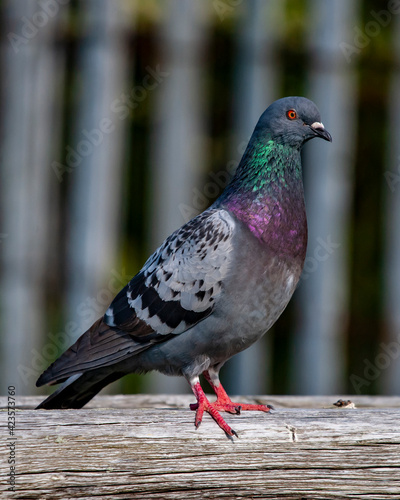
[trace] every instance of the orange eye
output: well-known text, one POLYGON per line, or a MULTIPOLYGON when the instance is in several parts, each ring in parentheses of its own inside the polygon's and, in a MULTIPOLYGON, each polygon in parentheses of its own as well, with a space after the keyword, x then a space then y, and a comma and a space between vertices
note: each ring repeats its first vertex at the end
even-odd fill
POLYGON ((291 109, 287 111, 286 115, 288 119, 293 120, 297 118, 297 114, 295 110, 293 109, 291 109))

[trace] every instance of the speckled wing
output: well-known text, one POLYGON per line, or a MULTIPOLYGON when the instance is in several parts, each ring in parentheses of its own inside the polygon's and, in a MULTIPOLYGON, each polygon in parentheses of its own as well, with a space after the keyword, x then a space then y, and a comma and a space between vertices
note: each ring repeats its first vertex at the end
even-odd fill
POLYGON ((152 343, 161 341, 174 334, 180 334, 212 313, 216 301, 222 290, 224 280, 232 264, 232 237, 235 225, 234 220, 229 213, 221 209, 210 209, 187 223, 171 235, 147 261, 142 269, 116 297, 105 314, 104 321, 109 325, 130 333, 138 343, 152 343))

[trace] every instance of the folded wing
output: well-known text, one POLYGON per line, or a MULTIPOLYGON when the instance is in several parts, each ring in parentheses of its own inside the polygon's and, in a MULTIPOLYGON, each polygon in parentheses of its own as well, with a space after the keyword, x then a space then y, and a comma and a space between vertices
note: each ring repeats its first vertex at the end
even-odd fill
POLYGON ((166 341, 173 335, 181 334, 212 313, 215 303, 223 289, 224 279, 231 268, 232 254, 232 239, 235 223, 233 219, 226 211, 219 209, 210 209, 193 219, 172 234, 147 261, 140 272, 119 292, 102 319, 100 319, 42 374, 36 385, 62 382, 71 376, 91 370, 116 364, 150 347, 155 343, 166 341))

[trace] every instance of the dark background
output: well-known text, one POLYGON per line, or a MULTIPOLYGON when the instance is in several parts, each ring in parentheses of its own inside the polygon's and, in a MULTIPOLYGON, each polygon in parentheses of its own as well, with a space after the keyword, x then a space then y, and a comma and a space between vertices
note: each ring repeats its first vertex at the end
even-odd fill
MULTIPOLYGON (((222 191, 216 180, 240 160, 240 153, 260 114, 274 99, 288 95, 304 95, 316 101, 334 144, 308 144, 305 153, 305 187, 310 230, 309 256, 323 255, 323 259, 308 260, 308 273, 281 319, 264 340, 241 360, 232 361, 222 374, 229 389, 234 392, 307 393, 397 393, 400 387, 400 285, 399 116, 400 6, 395 2, 359 2, 200 0, 143 1, 0 1, 1 45, 1 209, 0 213, 2 390, 12 383, 24 394, 33 393, 35 379, 50 362, 106 309, 108 299, 135 273, 166 235, 208 204, 222 191), (105 118, 115 127, 74 167, 66 157, 105 118), (316 248, 331 238, 339 249, 315 254, 316 248), (123 95, 131 99, 122 112, 123 95)), ((185 386, 164 377, 129 376, 122 382, 123 391, 183 391, 185 386)))

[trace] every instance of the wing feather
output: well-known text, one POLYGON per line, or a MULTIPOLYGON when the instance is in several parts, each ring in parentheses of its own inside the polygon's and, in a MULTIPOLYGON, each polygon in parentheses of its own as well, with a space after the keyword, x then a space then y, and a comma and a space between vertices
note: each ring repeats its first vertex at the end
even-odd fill
POLYGON ((182 333, 212 313, 215 303, 223 289, 223 281, 230 269, 232 258, 232 239, 235 223, 229 213, 221 209, 210 209, 190 221, 172 234, 147 261, 141 270, 116 297, 105 314, 104 320, 107 324, 131 333, 136 337, 142 337, 159 335, 162 342, 165 335, 182 333), (138 320, 151 328, 151 333, 144 328, 136 331, 138 320))

